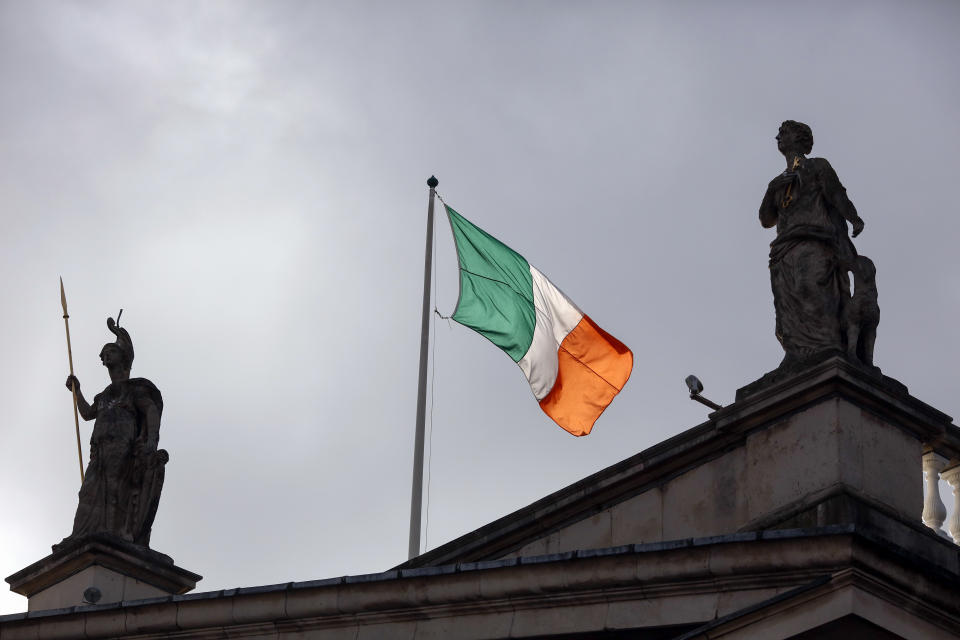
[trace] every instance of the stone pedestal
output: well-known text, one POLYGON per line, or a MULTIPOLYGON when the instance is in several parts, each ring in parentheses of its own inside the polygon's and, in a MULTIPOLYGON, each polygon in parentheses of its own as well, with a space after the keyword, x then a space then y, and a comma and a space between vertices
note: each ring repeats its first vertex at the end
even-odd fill
POLYGON ((194 588, 201 576, 176 566, 170 558, 163 554, 107 536, 95 535, 71 541, 58 546, 54 553, 6 578, 12 591, 28 597, 28 611, 66 608, 80 605, 105 604, 186 593, 194 588))

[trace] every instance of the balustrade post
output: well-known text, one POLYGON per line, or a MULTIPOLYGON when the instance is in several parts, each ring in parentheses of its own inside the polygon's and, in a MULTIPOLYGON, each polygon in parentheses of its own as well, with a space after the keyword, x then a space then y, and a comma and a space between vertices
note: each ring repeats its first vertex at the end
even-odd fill
POLYGON ((923 523, 940 535, 945 535, 941 529, 947 514, 946 508, 941 498, 939 488, 940 473, 947 463, 946 459, 931 450, 922 456, 922 468, 926 483, 926 487, 922 517, 923 523))
POLYGON ((941 472, 941 477, 951 485, 954 501, 951 517, 948 524, 948 529, 955 543, 960 545, 960 461, 956 460, 952 460, 952 466, 941 472))

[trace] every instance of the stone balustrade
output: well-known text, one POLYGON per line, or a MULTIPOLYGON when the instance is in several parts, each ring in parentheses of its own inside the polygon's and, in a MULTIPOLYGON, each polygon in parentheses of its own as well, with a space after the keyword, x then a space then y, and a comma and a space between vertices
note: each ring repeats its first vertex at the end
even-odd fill
POLYGON ((922 457, 922 467, 924 479, 924 508, 921 516, 923 523, 943 537, 951 537, 956 544, 960 545, 960 459, 953 457, 949 458, 929 447, 922 457), (949 510, 942 500, 941 489, 945 484, 952 489, 952 504, 949 510))

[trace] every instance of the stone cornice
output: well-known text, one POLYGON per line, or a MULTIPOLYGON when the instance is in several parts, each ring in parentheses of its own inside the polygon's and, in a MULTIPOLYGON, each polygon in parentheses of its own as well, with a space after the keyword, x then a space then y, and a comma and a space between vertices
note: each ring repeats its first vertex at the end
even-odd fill
POLYGON ((492 622, 501 619, 509 632, 522 637, 522 617, 546 609, 566 608, 573 612, 601 612, 603 618, 591 622, 577 613, 577 624, 615 625, 607 617, 615 615, 617 602, 630 608, 640 601, 667 605, 677 597, 713 602, 718 593, 732 595, 773 592, 800 587, 821 578, 823 588, 852 574, 866 577, 890 598, 910 598, 923 616, 934 610, 943 622, 960 626, 960 611, 955 594, 960 585, 960 565, 935 575, 924 562, 850 527, 835 527, 818 530, 755 533, 573 553, 449 567, 395 571, 365 576, 162 598, 97 607, 93 606, 0 617, 0 640, 35 636, 42 629, 43 638, 152 638, 172 635, 187 638, 237 637, 330 629, 372 628, 378 625, 406 625, 419 633, 420 627, 479 615, 492 622))

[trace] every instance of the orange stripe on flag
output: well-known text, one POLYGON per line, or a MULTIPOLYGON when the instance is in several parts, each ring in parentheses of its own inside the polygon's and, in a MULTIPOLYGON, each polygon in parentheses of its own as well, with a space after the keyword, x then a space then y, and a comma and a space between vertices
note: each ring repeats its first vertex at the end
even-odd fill
POLYGON ((559 368, 556 381, 550 392, 539 403, 544 412, 560 426, 575 436, 588 435, 595 422, 628 380, 632 371, 633 354, 626 346, 595 324, 588 316, 584 315, 581 321, 563 340, 558 350, 559 368))

